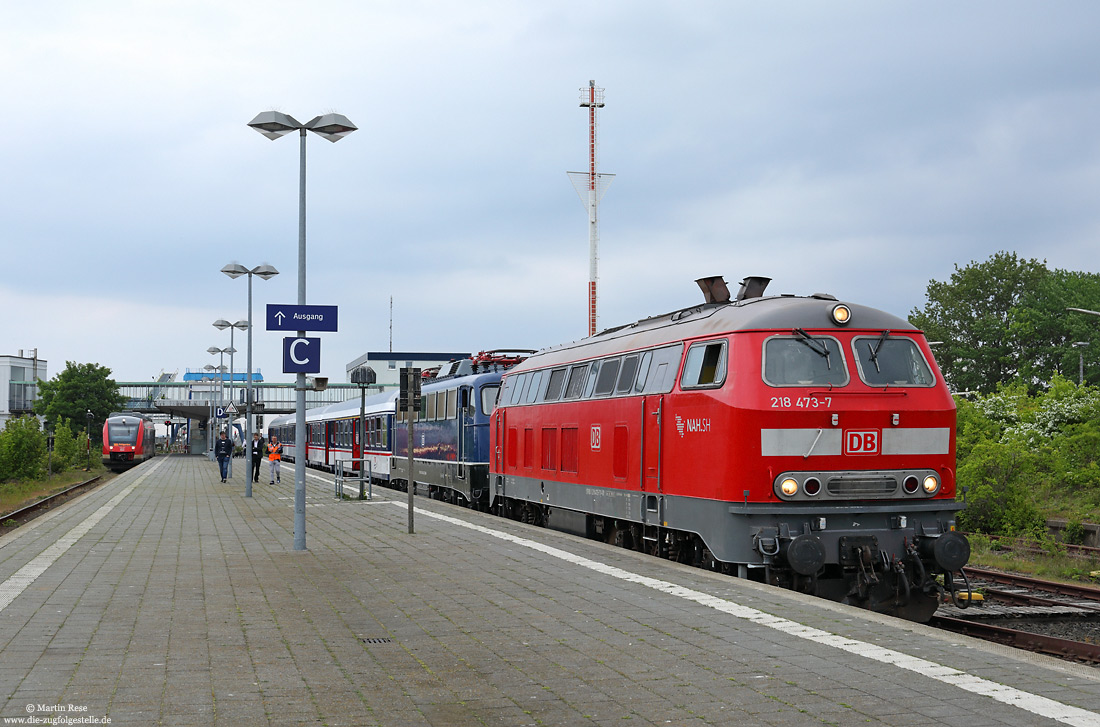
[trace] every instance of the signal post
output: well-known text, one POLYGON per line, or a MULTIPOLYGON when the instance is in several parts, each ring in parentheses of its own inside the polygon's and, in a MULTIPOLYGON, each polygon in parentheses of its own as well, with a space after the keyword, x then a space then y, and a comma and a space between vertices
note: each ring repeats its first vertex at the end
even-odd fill
POLYGON ((408 534, 414 534, 414 509, 413 504, 415 483, 413 466, 414 454, 414 425, 415 413, 419 411, 421 403, 421 370, 417 368, 401 368, 400 373, 400 384, 398 406, 400 410, 406 413, 407 421, 407 455, 408 477, 407 481, 408 521, 408 534))

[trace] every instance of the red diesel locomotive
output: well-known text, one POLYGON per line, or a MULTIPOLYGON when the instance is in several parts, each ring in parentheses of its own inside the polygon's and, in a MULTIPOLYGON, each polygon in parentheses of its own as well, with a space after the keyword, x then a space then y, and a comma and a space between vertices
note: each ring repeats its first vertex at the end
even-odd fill
POLYGON ((143 414, 131 413, 112 413, 104 423, 102 437, 102 459, 105 466, 115 471, 124 470, 150 458, 155 455, 155 428, 152 419, 143 414))
POLYGON ((651 318, 534 354, 506 374, 491 424, 491 475, 489 508, 536 524, 563 525, 616 544, 920 621, 930 618, 969 556, 969 543, 955 529, 955 405, 922 333, 906 321, 879 310, 838 301, 829 295, 763 297, 768 278, 747 278, 733 301, 720 277, 698 280, 707 301, 702 305, 651 318))

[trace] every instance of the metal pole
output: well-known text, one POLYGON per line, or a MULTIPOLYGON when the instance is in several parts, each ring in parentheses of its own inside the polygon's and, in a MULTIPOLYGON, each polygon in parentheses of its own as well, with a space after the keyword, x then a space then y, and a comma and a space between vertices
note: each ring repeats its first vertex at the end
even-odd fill
POLYGON ((1079 386, 1083 386, 1083 349, 1079 349, 1079 386))
MULTIPOLYGON (((235 351, 234 340, 235 327, 230 327, 231 334, 230 357, 231 362, 229 371, 230 375, 229 394, 229 404, 233 405, 233 383, 234 355, 235 351)), ((228 438, 231 444, 231 451, 227 471, 229 480, 231 480, 233 475, 233 455, 235 447, 232 446, 233 442, 233 423, 232 416, 227 413, 226 417, 227 421, 228 438)))
POLYGON ((366 445, 365 430, 365 387, 360 385, 361 393, 361 405, 359 425, 359 499, 362 500, 364 495, 364 475, 366 459, 365 454, 366 445))
POLYGON ((247 312, 248 316, 247 347, 246 402, 246 451, 247 459, 245 498, 252 498, 252 460, 254 456, 252 450, 253 446, 252 409, 253 388, 252 375, 252 273, 250 270, 247 275, 247 312))
POLYGON ((408 443, 407 450, 408 478, 407 482, 408 522, 408 534, 414 534, 414 509, 413 505, 415 485, 413 464, 414 438, 414 418, 416 413, 412 408, 414 380, 413 368, 407 368, 407 390, 409 394, 409 408, 407 412, 407 425, 408 443))
MULTIPOLYGON (((306 442, 305 399, 306 373, 297 373, 296 378, 295 466, 294 550, 306 550, 305 494, 305 464, 306 442)), ((300 179, 299 202, 298 281, 298 305, 306 305, 306 128, 300 128, 300 179)), ((306 331, 297 331, 298 337, 305 337, 306 331)))

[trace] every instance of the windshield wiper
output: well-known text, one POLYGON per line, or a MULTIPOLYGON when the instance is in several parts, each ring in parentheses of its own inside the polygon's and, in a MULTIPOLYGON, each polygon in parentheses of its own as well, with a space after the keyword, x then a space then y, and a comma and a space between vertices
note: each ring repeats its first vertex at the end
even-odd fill
POLYGON ((873 349, 870 343, 867 344, 870 355, 870 360, 874 365, 877 372, 881 373, 878 361, 878 354, 882 346, 891 332, 888 330, 884 330, 881 334, 876 345, 875 345, 873 349))
POLYGON ((796 328, 792 332, 800 337, 798 340, 819 355, 826 359, 827 368, 831 370, 831 365, 830 352, 825 344, 815 339, 809 334, 801 328, 796 328))

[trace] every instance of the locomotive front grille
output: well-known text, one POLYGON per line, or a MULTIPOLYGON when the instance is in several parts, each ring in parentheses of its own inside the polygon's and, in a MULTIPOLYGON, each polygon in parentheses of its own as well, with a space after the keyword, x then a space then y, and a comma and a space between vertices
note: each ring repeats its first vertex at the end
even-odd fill
POLYGON ((841 476, 827 479, 826 488, 829 495, 840 498, 852 498, 885 497, 892 496, 897 491, 898 485, 897 480, 892 477, 841 476))

